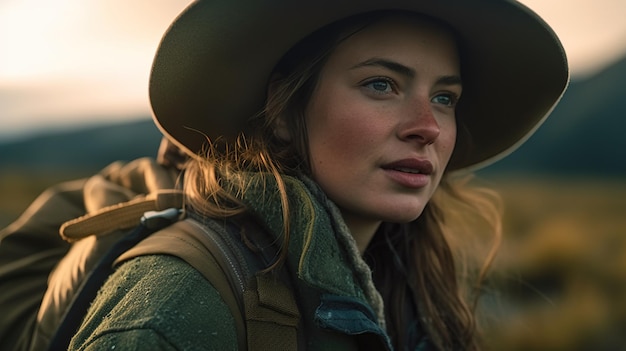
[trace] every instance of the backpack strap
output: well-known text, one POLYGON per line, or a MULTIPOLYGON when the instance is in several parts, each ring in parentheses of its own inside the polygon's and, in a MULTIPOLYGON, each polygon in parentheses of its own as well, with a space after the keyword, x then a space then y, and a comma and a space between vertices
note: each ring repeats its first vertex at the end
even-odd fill
POLYGON ((226 249, 219 246, 224 244, 216 242, 216 235, 207 235, 200 227, 186 219, 177 222, 153 234, 123 254, 114 262, 114 267, 133 258, 145 255, 163 254, 170 255, 180 258, 200 272, 215 288, 228 306, 234 318, 239 342, 239 349, 245 350, 246 330, 243 315, 244 308, 238 297, 238 292, 243 290, 245 279, 238 273, 242 270, 238 267, 229 268, 230 262, 237 262, 231 258, 227 258, 226 249), (232 286, 240 287, 235 290, 232 286))
POLYGON ((91 235, 103 235, 116 230, 121 230, 135 228, 139 223, 140 219, 146 212, 157 211, 161 211, 172 208, 178 208, 182 207, 182 191, 174 189, 164 189, 145 195, 138 196, 131 200, 102 208, 95 212, 87 214, 64 223, 60 228, 60 233, 62 238, 69 242, 73 242, 84 238, 91 235))
POLYGON ((255 288, 244 291, 243 297, 246 309, 247 340, 248 350, 298 350, 298 324, 301 317, 291 289, 279 280, 265 274, 256 274, 254 278, 255 288))
POLYGON ((81 284, 71 303, 63 316, 57 329, 48 346, 48 350, 66 350, 72 337, 76 332, 101 286, 114 271, 114 261, 123 253, 127 251, 148 236, 158 230, 158 226, 162 226, 166 223, 171 223, 179 217, 181 211, 179 209, 172 208, 163 211, 153 218, 142 217, 139 226, 116 242, 100 259, 93 269, 81 284))
MULTIPOLYGON (((276 252, 274 245, 263 245, 262 257, 255 255, 238 239, 241 229, 229 222, 218 223, 215 219, 201 222, 187 217, 151 235, 134 247, 124 253, 115 261, 115 265, 138 256, 156 254, 166 254, 179 257, 199 271, 218 291, 231 311, 235 321, 238 338, 239 350, 265 350, 269 349, 296 350, 298 344, 297 329, 300 318, 299 311, 291 289, 286 284, 284 279, 279 279, 269 274, 257 273, 273 259, 276 252)), ((263 232, 259 227, 245 233, 258 238, 263 232)))

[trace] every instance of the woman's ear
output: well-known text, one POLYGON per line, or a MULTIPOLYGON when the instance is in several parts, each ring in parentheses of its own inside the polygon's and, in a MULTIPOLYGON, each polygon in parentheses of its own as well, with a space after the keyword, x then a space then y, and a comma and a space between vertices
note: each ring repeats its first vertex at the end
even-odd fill
MULTIPOLYGON (((284 113, 281 114, 275 118, 272 124, 275 136, 283 141, 287 142, 291 141, 291 134, 289 130, 288 126, 286 122, 284 113)), ((277 73, 273 73, 269 81, 268 88, 268 92, 267 101, 271 102, 280 101, 280 97, 277 95, 282 95, 283 93, 280 89, 280 84, 282 80, 283 76, 277 73)))
POLYGON ((284 119, 281 115, 280 117, 276 119, 274 127, 274 135, 280 139, 286 142, 290 142, 291 140, 291 135, 284 119))

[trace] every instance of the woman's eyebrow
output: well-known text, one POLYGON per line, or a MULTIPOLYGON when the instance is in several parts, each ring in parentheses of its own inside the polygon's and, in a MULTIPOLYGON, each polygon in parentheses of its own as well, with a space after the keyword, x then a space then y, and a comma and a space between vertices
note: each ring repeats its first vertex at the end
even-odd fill
POLYGON ((362 67, 375 66, 383 67, 413 79, 416 75, 415 70, 400 63, 385 59, 379 58, 372 58, 357 64, 350 69, 354 69, 362 67))
MULTIPOLYGON (((355 69, 363 67, 376 66, 383 67, 392 71, 396 72, 409 78, 414 78, 416 74, 415 70, 409 67, 404 65, 397 62, 386 59, 378 58, 372 58, 357 64, 350 69, 355 69)), ((443 76, 438 79, 437 83, 441 85, 462 85, 462 80, 460 76, 456 75, 450 75, 448 76, 443 76)))
POLYGON ((456 75, 451 75, 447 76, 443 76, 438 79, 437 82, 440 85, 458 85, 462 86, 462 80, 460 76, 456 75))

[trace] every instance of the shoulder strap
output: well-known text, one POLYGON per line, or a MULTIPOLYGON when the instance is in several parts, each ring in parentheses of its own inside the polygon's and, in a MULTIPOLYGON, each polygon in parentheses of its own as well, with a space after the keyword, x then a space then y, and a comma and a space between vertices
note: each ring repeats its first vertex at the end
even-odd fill
POLYGON ((157 254, 165 254, 179 257, 200 272, 218 291, 231 311, 235 321, 239 342, 240 349, 245 350, 246 330, 243 315, 243 304, 239 301, 237 292, 243 291, 243 287, 236 290, 230 288, 236 284, 232 280, 240 280, 240 284, 244 284, 243 278, 232 276, 236 274, 234 269, 229 269, 224 249, 220 249, 214 241, 214 236, 207 235, 188 220, 181 220, 151 235, 134 247, 123 254, 113 264, 118 265, 123 262, 139 256, 157 254), (232 275, 227 273, 233 271, 232 275))
POLYGON ((163 221, 172 221, 179 216, 180 210, 172 208, 165 211, 159 214, 157 223, 153 220, 145 218, 141 218, 141 224, 114 244, 99 260, 91 272, 87 275, 74 296, 68 308, 62 318, 57 329, 48 346, 48 350, 66 350, 72 337, 77 330, 91 303, 106 280, 114 272, 114 266, 113 264, 118 257, 157 230, 156 225, 162 225, 163 221))
POLYGON ((246 311, 247 338, 248 350, 298 350, 298 324, 300 320, 300 314, 291 290, 279 280, 265 274, 257 274, 254 278, 255 288, 245 291, 243 295, 246 311))
POLYGON ((234 317, 238 335, 239 349, 256 350, 278 349, 285 350, 297 350, 297 330, 300 314, 291 289, 282 281, 267 274, 256 273, 258 269, 259 257, 251 257, 248 250, 243 248, 242 243, 232 239, 229 235, 236 235, 240 233, 230 233, 225 229, 228 225, 211 221, 202 224, 195 220, 187 218, 163 229, 150 236, 120 256, 114 263, 117 264, 138 256, 153 254, 167 254, 181 258, 200 272, 220 293, 234 317))

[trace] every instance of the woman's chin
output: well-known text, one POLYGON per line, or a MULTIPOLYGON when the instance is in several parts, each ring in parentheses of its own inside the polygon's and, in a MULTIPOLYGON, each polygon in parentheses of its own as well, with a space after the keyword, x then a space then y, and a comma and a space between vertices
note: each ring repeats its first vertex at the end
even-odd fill
POLYGON ((391 212, 386 215, 382 216, 382 221, 392 223, 408 223, 413 221, 417 219, 423 213, 424 207, 418 207, 420 208, 415 208, 399 209, 401 210, 391 212))

